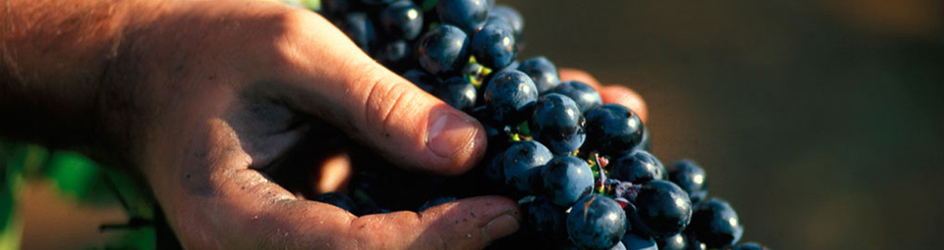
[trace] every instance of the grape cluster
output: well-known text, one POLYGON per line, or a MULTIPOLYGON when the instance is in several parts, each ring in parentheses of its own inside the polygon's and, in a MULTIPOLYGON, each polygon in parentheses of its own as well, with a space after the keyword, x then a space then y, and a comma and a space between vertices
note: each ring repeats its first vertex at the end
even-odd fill
MULTIPOLYGON (((499 194, 518 199, 525 213, 526 224, 519 234, 500 242, 494 246, 563 249, 767 249, 756 243, 736 244, 744 231, 736 213, 726 201, 708 197, 705 170, 692 161, 683 160, 667 168, 650 152, 650 132, 633 110, 617 104, 603 104, 599 93, 588 84, 577 81, 561 81, 555 64, 542 55, 517 62, 517 55, 523 48, 523 17, 512 8, 482 0, 322 0, 321 13, 332 21, 362 49, 380 63, 451 106, 469 113, 482 123, 488 134, 488 152, 480 165, 464 176, 448 179, 418 176, 403 177, 431 182, 437 191, 411 195, 427 201, 418 210, 472 195, 499 194)), ((333 204, 359 215, 389 211, 378 207, 410 203, 407 195, 390 195, 381 189, 385 179, 375 175, 361 178, 353 186, 354 199, 339 193, 322 194, 314 200, 333 204)))

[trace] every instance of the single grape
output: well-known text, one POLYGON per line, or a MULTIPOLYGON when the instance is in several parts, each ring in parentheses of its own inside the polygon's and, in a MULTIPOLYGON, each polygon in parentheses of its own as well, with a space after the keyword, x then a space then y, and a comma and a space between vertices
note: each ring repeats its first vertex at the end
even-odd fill
POLYGON ((708 188, 705 170, 692 160, 685 159, 677 162, 669 168, 669 180, 676 184, 681 188, 688 193, 693 204, 705 199, 707 196, 708 188))
POLYGON ((520 37, 523 33, 524 25, 524 20, 519 12, 517 12, 514 8, 504 5, 497 5, 489 10, 488 14, 489 18, 499 18, 504 20, 509 23, 512 27, 516 37, 520 37))
POLYGON ((692 206, 687 194, 676 185, 670 182, 661 180, 655 180, 642 185, 633 203, 636 208, 636 212, 638 216, 630 216, 634 226, 633 231, 644 235, 648 235, 654 237, 668 237, 679 233, 683 231, 692 219, 692 206), (637 219, 642 223, 637 223, 637 219))
POLYGON ((569 154, 578 149, 584 142, 586 137, 586 133, 584 129, 585 119, 576 104, 568 97, 557 94, 548 94, 539 98, 535 105, 533 113, 529 121, 530 131, 533 138, 545 145, 554 153, 558 155, 562 155, 569 154))
POLYGON ((523 72, 530 76, 538 89, 539 93, 543 93, 557 86, 560 82, 558 71, 554 64, 544 56, 537 56, 539 57, 534 57, 521 62, 518 67, 518 70, 523 72))
POLYGON ((541 173, 544 193, 551 199, 553 203, 559 206, 569 207, 582 197, 592 192, 594 181, 593 174, 588 164, 583 160, 571 155, 564 155, 562 156, 556 156, 542 168, 541 173))
POLYGON ((582 198, 570 208, 570 211, 567 216, 567 232, 572 242, 577 246, 583 249, 609 249, 618 243, 627 230, 627 220, 625 214, 619 204, 612 199, 602 195, 596 194, 591 194, 582 198))
POLYGON ((638 116, 629 109, 618 104, 604 104, 591 109, 585 114, 587 137, 584 147, 588 151, 598 151, 602 154, 608 156, 618 156, 630 151, 639 143, 642 136, 643 128, 643 124, 638 116))
POLYGON ((422 11, 414 4, 408 0, 401 0, 388 5, 380 14, 380 23, 388 37, 392 39, 398 39, 411 40, 417 37, 423 29, 423 18, 422 11))
POLYGON ((610 177, 624 181, 628 181, 637 184, 642 184, 654 180, 661 180, 665 179, 665 169, 662 163, 653 155, 645 151, 634 151, 610 162, 608 166, 610 177))
POLYGON ((469 39, 465 32, 454 26, 450 25, 440 25, 425 34, 416 42, 415 53, 420 65, 429 72, 439 77, 455 74, 461 70, 469 60, 470 53, 469 46, 469 39))
POLYGON ((535 141, 522 141, 514 144, 505 151, 502 162, 502 167, 506 184, 523 193, 538 193, 535 191, 540 190, 539 180, 541 168, 551 160, 553 156, 549 150, 543 145, 535 141))
POLYGON ((336 25, 362 50, 369 53, 371 51, 370 48, 378 42, 376 31, 373 24, 366 13, 360 12, 345 13, 336 25))
POLYGON ((451 77, 443 82, 443 83, 435 87, 432 94, 454 108, 461 110, 471 110, 476 100, 476 89, 465 77, 451 77))
MULTIPOLYGON (((494 77, 499 73, 504 71, 517 70, 518 61, 514 61, 505 67, 497 70, 493 69, 489 74, 484 77, 478 90, 479 96, 484 97, 488 84, 494 77)), ((484 98, 478 98, 479 102, 478 105, 484 105, 484 98)))
POLYGON ((484 0, 441 0, 436 3, 436 10, 440 19, 444 23, 454 25, 460 28, 468 34, 472 34, 484 24, 487 18, 488 8, 488 3, 484 0))
POLYGON ((487 109, 490 114, 491 120, 500 124, 513 125, 525 120, 529 117, 532 106, 538 97, 538 92, 532 80, 525 74, 516 70, 502 71, 492 78, 487 85, 484 98, 487 109))
POLYGON ((515 45, 515 39, 514 32, 510 24, 504 21, 489 21, 484 25, 482 29, 475 34, 472 39, 472 53, 478 62, 487 67, 495 69, 502 68, 512 63, 517 55, 517 48, 515 45))
POLYGON ((743 227, 740 222, 736 213, 728 202, 718 198, 713 198, 698 204, 694 211, 690 225, 686 230, 690 232, 696 240, 703 243, 709 248, 719 248, 734 244, 739 240, 743 233, 743 227))
POLYGON ((586 113, 590 109, 603 104, 600 94, 592 87, 582 82, 576 81, 565 81, 548 91, 548 93, 557 93, 571 98, 577 105, 580 109, 581 113, 586 113))

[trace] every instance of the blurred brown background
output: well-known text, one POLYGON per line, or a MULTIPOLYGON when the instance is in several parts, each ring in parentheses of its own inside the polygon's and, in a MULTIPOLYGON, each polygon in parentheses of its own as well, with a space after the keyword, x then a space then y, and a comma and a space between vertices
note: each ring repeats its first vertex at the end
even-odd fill
MULTIPOLYGON (((775 249, 928 249, 938 245, 940 228, 944 223, 944 188, 939 180, 944 176, 944 15, 944 1, 828 1, 759 2, 737 1, 604 1, 497 0, 516 8, 525 16, 527 46, 520 58, 543 54, 560 66, 586 69, 605 83, 620 83, 639 91, 649 104, 655 154, 667 164, 687 156, 707 168, 712 195, 727 199, 738 211, 746 230, 742 240, 763 242, 775 249)), ((23 209, 25 222, 23 247, 60 249, 103 244, 97 225, 122 221, 121 209, 77 207, 51 198, 47 187, 33 185, 26 191, 23 209)))
POLYGON ((582 1, 498 0, 517 8, 525 18, 527 46, 522 56, 545 55, 559 66, 584 68, 605 83, 619 83, 637 90, 648 101, 655 154, 667 164, 687 156, 706 167, 711 188, 708 194, 729 200, 747 228, 742 240, 760 241, 776 249, 931 249, 938 245, 944 218, 944 129, 944 1, 621 1, 587 0, 582 1))

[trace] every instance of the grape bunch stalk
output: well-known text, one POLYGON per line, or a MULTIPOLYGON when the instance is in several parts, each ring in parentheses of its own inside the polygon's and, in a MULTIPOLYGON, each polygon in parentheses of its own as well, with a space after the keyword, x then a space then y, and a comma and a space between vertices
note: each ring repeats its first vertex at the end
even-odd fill
POLYGON ((731 205, 722 199, 709 197, 705 170, 692 160, 682 160, 666 168, 650 151, 651 138, 649 130, 633 110, 618 104, 604 104, 599 93, 590 85, 577 81, 562 81, 553 62, 542 55, 518 61, 518 53, 524 49, 524 19, 515 9, 484 0, 322 0, 319 12, 330 20, 366 53, 385 66, 450 106, 470 114, 481 122, 488 135, 487 153, 479 166, 461 177, 443 178, 406 175, 411 182, 429 183, 433 188, 422 192, 391 193, 387 176, 365 173, 351 185, 350 196, 339 193, 320 194, 315 200, 335 205, 358 215, 382 213, 412 205, 410 201, 418 199, 425 201, 417 210, 471 196, 497 194, 517 199, 525 214, 526 224, 518 234, 495 243, 494 248, 555 249, 768 249, 757 242, 737 244, 743 233, 743 227, 731 205))

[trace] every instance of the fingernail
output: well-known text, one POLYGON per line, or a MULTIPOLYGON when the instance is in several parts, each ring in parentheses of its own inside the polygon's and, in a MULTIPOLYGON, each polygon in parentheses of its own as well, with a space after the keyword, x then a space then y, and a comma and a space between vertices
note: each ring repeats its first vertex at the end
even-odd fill
POLYGON ((472 121, 462 116, 448 112, 443 112, 438 115, 431 117, 428 129, 428 136, 427 147, 434 153, 440 157, 447 158, 452 157, 466 145, 471 140, 476 128, 472 121))
POLYGON ((485 229, 485 233, 489 238, 490 240, 494 240, 500 238, 510 235, 519 230, 520 224, 516 218, 511 215, 507 214, 503 214, 492 220, 486 224, 485 229))

